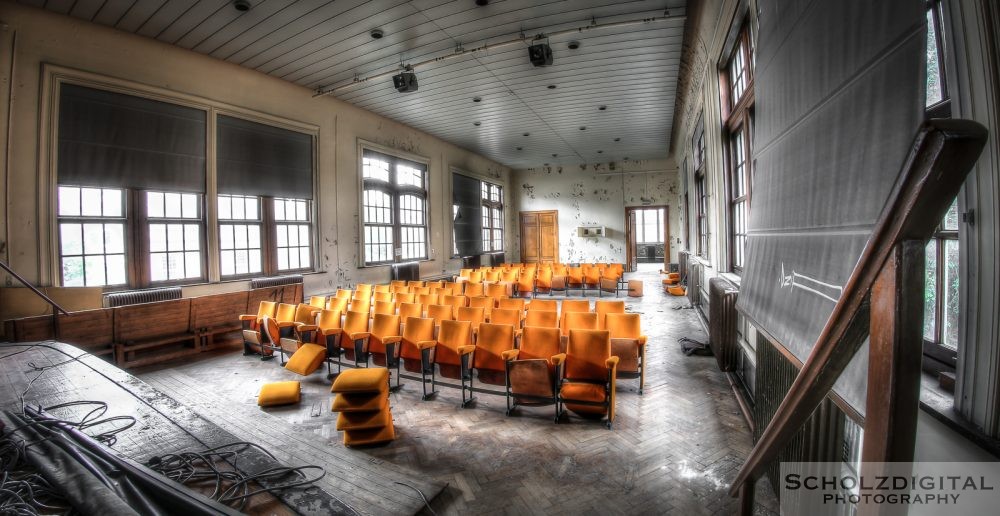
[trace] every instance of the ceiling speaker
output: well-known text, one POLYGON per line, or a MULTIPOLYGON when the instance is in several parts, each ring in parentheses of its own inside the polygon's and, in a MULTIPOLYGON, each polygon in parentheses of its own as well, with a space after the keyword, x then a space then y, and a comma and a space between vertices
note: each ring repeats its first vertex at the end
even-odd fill
POLYGON ((540 43, 529 46, 529 59, 535 67, 553 65, 553 57, 551 47, 546 43, 540 43))
POLYGON ((393 78, 394 87, 400 92, 412 92, 418 90, 418 86, 416 74, 411 71, 405 71, 392 77, 393 78))

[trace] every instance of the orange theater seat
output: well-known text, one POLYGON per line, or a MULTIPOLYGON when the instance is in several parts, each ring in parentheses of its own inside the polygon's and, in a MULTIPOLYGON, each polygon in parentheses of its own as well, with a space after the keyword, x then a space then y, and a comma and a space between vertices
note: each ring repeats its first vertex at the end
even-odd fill
POLYGON ((277 307, 277 303, 272 301, 261 301, 256 314, 252 314, 240 315, 239 319, 241 322, 244 339, 244 355, 257 354, 264 356, 264 350, 261 345, 262 339, 261 340, 260 330, 263 320, 267 318, 274 318, 277 307))
POLYGON ((435 342, 435 321, 430 318, 411 317, 404 320, 401 344, 399 353, 401 360, 395 364, 397 372, 397 390, 401 385, 399 381, 400 361, 405 369, 410 372, 420 372, 423 378, 422 387, 425 399, 428 395, 426 388, 426 375, 433 374, 433 350, 435 342))
POLYGON ((517 405, 555 405, 557 422, 559 417, 559 409, 557 401, 558 389, 558 380, 561 376, 561 364, 565 358, 565 354, 559 354, 560 346, 560 336, 557 328, 546 328, 527 326, 523 331, 519 348, 502 352, 501 357, 505 361, 507 414, 509 416, 517 405))
POLYGON ((343 342, 343 336, 341 346, 347 359, 354 361, 356 367, 363 363, 367 364, 368 360, 367 345, 370 334, 369 330, 370 316, 368 312, 361 312, 349 311, 345 317, 343 328, 343 333, 347 340, 347 344, 343 342))
POLYGON ((528 311, 524 320, 524 327, 531 326, 553 328, 558 328, 559 324, 558 313, 554 311, 531 310, 528 311))
POLYGON ((606 330, 571 330, 566 355, 563 376, 559 386, 558 404, 582 416, 588 417, 607 418, 607 427, 611 429, 615 415, 615 380, 618 357, 611 355, 610 333, 606 330))
POLYGON ((619 314, 625 313, 625 306, 624 301, 614 300, 616 301, 608 301, 600 300, 595 302, 595 312, 598 316, 598 329, 606 329, 606 323, 605 319, 607 315, 612 313, 619 314))
POLYGON ((558 311, 558 301, 549 299, 534 299, 529 303, 527 305, 527 311, 558 311))
POLYGON ((471 327, 474 335, 478 333, 480 326, 484 321, 485 317, 485 310, 481 307, 460 307, 455 310, 457 310, 455 320, 460 321, 467 321, 471 323, 471 327))
POLYGON ((483 323, 480 328, 471 365, 468 360, 461 360, 463 391, 464 391, 467 377, 470 400, 474 399, 471 395, 473 388, 473 376, 469 370, 470 366, 475 370, 480 382, 491 385, 502 386, 506 385, 504 353, 515 349, 514 328, 507 324, 495 324, 483 323))
MULTIPOLYGON (((441 375, 447 378, 458 379, 462 380, 462 407, 466 406, 472 399, 472 389, 466 387, 466 381, 471 381, 471 375, 466 374, 471 366, 470 360, 475 349, 472 340, 471 323, 467 321, 442 320, 434 348, 432 364, 436 364, 441 375)), ((432 396, 436 391, 436 377, 431 366, 431 372, 432 396)))
POLYGON ((644 386, 646 347, 647 337, 642 335, 640 318, 640 314, 607 314, 607 329, 610 333, 612 351, 613 355, 619 357, 619 361, 616 378, 639 378, 639 394, 642 395, 644 386))
POLYGON ((402 339, 400 332, 400 319, 398 315, 384 314, 376 314, 372 320, 371 333, 368 339, 368 354, 376 365, 388 367, 395 366, 395 359, 398 355, 399 349, 398 345, 402 339))

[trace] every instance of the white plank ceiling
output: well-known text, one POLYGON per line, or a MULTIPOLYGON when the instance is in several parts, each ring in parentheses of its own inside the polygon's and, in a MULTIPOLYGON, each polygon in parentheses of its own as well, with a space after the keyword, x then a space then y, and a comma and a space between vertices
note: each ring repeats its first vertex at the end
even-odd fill
POLYGON ((253 7, 241 13, 230 0, 17 0, 27 4, 156 39, 260 71, 312 89, 328 89, 352 83, 353 79, 398 69, 401 63, 415 63, 450 54, 460 45, 467 49, 517 38, 588 26, 665 16, 667 9, 672 19, 618 28, 601 28, 549 39, 555 63, 548 67, 533 67, 527 59, 527 43, 474 53, 417 68, 418 92, 397 93, 389 77, 336 89, 335 97, 422 130, 514 168, 667 157, 683 35, 685 0, 494 0, 481 7, 473 0, 249 0, 253 7), (372 39, 370 31, 377 28, 384 32, 382 39, 372 39), (567 48, 570 41, 580 42, 577 50, 567 48))

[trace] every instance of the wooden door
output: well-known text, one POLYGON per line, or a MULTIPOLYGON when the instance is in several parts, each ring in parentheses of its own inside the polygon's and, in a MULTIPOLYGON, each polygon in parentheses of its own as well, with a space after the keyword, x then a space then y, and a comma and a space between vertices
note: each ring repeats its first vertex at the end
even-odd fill
POLYGON ((558 239, 558 211, 551 211, 520 212, 521 258, 522 263, 552 263, 558 261, 559 252, 558 239))
POLYGON ((634 209, 626 209, 626 264, 628 272, 636 272, 638 260, 637 255, 636 230, 636 215, 634 209))

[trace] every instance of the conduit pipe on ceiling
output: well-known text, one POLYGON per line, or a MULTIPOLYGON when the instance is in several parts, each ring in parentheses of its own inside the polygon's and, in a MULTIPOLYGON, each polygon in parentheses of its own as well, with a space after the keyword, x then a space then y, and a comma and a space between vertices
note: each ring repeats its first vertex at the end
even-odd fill
MULTIPOLYGON (((621 28, 673 20, 684 20, 687 15, 664 15, 633 20, 600 24, 595 21, 588 25, 547 33, 539 34, 543 38, 551 38, 587 32, 591 30, 621 28)), ((487 43, 471 49, 458 48, 449 54, 408 65, 409 68, 415 70, 430 64, 436 63, 471 54, 533 41, 537 36, 528 36, 523 33, 517 38, 491 44, 487 43)), ((351 82, 327 89, 319 88, 313 97, 330 95, 351 87, 389 77, 399 73, 399 68, 363 77, 355 77, 351 82)))

